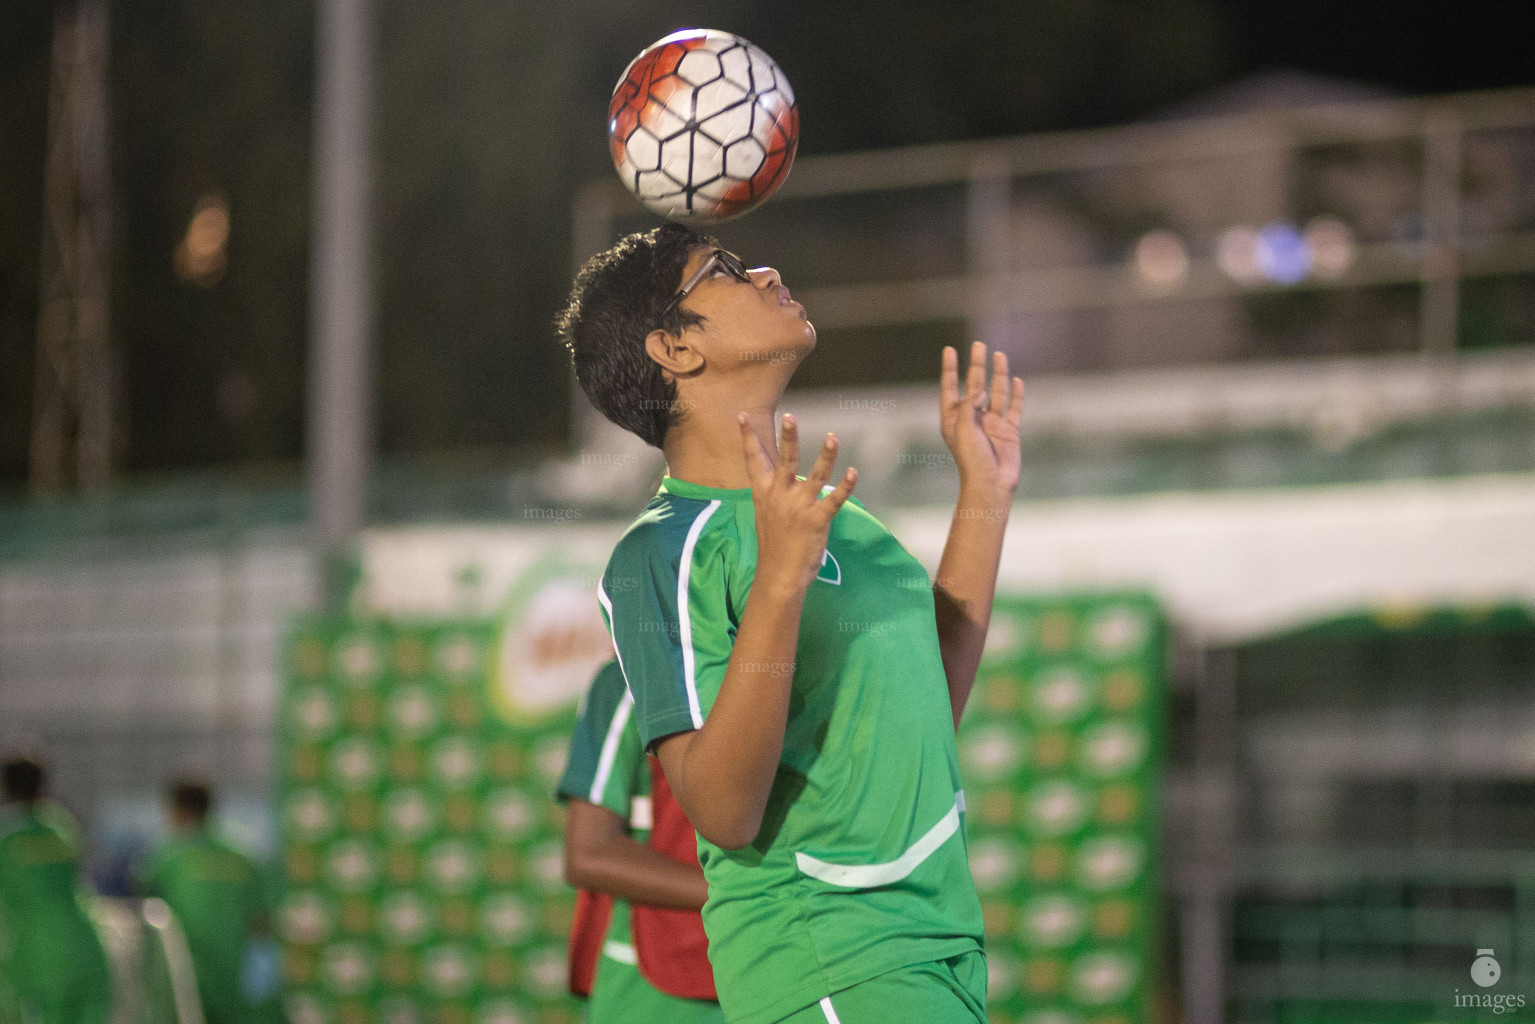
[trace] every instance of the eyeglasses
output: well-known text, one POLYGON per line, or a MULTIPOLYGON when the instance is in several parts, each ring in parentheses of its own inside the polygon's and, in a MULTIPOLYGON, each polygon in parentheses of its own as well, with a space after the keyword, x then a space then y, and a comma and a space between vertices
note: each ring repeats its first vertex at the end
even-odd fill
POLYGON ((709 276, 716 267, 722 268, 738 281, 749 284, 751 279, 741 259, 726 250, 715 248, 697 271, 692 274, 661 311, 663 317, 670 313, 695 287, 709 276))

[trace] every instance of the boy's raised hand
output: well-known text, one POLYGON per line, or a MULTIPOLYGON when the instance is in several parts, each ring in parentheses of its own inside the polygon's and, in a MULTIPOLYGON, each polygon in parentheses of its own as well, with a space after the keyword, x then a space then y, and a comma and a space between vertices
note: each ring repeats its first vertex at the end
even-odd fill
POLYGON ((745 411, 738 415, 746 467, 752 486, 758 549, 755 586, 780 586, 791 592, 803 592, 815 578, 821 564, 831 521, 851 494, 857 481, 857 469, 847 468, 837 486, 822 499, 820 494, 832 471, 837 451, 837 438, 830 433, 805 480, 796 478, 799 454, 797 426, 791 414, 784 414, 776 462, 768 456, 751 424, 750 416, 745 411))
POLYGON ((948 345, 943 349, 940 388, 940 428, 943 439, 956 461, 963 490, 967 485, 1009 500, 1019 480, 1021 451, 1019 428, 1023 406, 1024 386, 1021 378, 1009 377, 1007 356, 999 351, 992 354, 991 386, 987 387, 987 351, 983 342, 973 342, 963 392, 960 388, 957 351, 948 345))

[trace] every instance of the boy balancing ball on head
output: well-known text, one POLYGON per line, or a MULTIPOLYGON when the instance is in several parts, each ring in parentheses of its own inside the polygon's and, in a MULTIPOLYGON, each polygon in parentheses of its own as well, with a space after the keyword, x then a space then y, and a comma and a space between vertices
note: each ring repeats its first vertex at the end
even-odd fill
POLYGON ((1018 478, 1022 381, 1008 378, 1006 357, 996 354, 988 388, 984 345, 973 345, 963 392, 954 350, 944 350, 939 398, 941 432, 959 467, 960 497, 936 581, 851 494, 857 477, 851 468, 829 487, 837 442, 829 435, 805 479, 796 476, 800 445, 792 416, 783 416, 781 445, 772 435, 775 409, 797 365, 815 346, 814 328, 771 268, 748 269, 708 237, 669 225, 622 241, 584 266, 559 324, 584 392, 604 415, 666 452, 669 475, 611 555, 598 594, 632 698, 637 729, 695 828, 709 897, 702 912, 720 1003, 731 1023, 985 1022, 985 967, 980 906, 968 868, 954 733, 982 657, 1007 515, 1018 478))

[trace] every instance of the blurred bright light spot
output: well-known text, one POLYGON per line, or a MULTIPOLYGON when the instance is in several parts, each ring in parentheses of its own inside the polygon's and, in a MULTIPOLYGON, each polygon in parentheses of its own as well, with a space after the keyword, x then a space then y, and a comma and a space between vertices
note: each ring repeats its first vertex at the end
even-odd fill
POLYGON ((227 266, 227 246, 230 230, 230 216, 226 200, 220 194, 208 194, 198 200, 186 231, 174 254, 173 265, 178 278, 184 282, 203 287, 210 287, 221 279, 227 266))
POLYGON ((1134 255, 1134 262, 1137 273, 1143 281, 1155 288, 1163 290, 1177 287, 1187 276, 1190 264, 1188 251, 1182 239, 1174 232, 1164 229, 1158 229, 1147 233, 1137 243, 1134 255))
POLYGON ((1245 225, 1238 225, 1227 229, 1220 237, 1217 250, 1217 262, 1223 273, 1241 284, 1251 284, 1261 280, 1263 275, 1257 260, 1258 232, 1245 225))
POLYGON ((1310 271, 1312 259, 1306 240, 1294 226, 1281 222, 1272 222, 1258 231, 1256 254, 1257 265, 1265 277, 1277 284, 1294 284, 1304 279, 1310 271))
POLYGON ((1304 237, 1312 257, 1312 269, 1317 276, 1330 279, 1340 277, 1350 269, 1356 257, 1356 248, 1353 232, 1346 223, 1336 217, 1322 216, 1310 221, 1305 230, 1304 237))
POLYGON ((143 917, 148 924, 157 929, 165 929, 172 920, 172 915, 167 904, 163 900, 156 898, 150 898, 145 901, 142 910, 143 917))
POLYGON ((229 228, 228 210, 220 202, 213 202, 200 208, 189 225, 185 240, 189 253, 194 259, 207 260, 223 249, 227 241, 229 228))

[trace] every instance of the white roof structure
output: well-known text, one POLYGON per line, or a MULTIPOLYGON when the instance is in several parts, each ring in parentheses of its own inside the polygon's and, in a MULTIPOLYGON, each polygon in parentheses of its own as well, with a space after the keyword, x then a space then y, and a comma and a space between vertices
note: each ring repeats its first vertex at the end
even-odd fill
MULTIPOLYGON (((1515 475, 1400 481, 1281 491, 1179 493, 1018 505, 1011 514, 998 592, 1043 593, 1079 590, 1134 589, 1156 593, 1177 623, 1202 643, 1220 645, 1258 638, 1335 616, 1374 609, 1535 602, 1535 475, 1515 475)), ((367 531, 364 538, 365 606, 382 613, 409 616, 494 611, 533 563, 552 558, 564 564, 575 583, 595 592, 596 578, 625 524, 550 523, 526 526, 413 527, 367 531), (466 589, 463 571, 473 568, 475 583, 466 589)), ((941 556, 951 514, 948 508, 876 509, 904 545, 934 572, 941 556)))

